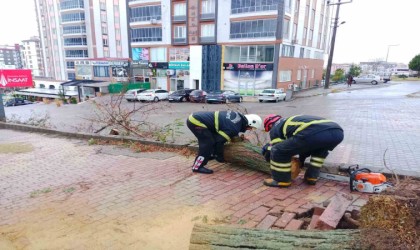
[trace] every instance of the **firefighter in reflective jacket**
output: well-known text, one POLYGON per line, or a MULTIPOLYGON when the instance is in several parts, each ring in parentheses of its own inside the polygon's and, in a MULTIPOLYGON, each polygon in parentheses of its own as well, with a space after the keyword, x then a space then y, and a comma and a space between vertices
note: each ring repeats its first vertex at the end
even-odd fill
POLYGON ((187 126, 198 139, 199 149, 198 155, 195 160, 191 171, 206 174, 212 174, 214 171, 205 167, 208 161, 215 158, 217 161, 222 162, 224 161, 223 155, 224 143, 229 142, 231 138, 237 136, 240 132, 244 132, 253 128, 260 129, 262 128, 262 119, 257 115, 251 114, 245 115, 232 111, 218 111, 214 112, 196 112, 190 115, 187 121, 187 126))
POLYGON ((283 118, 278 115, 270 114, 264 120, 264 127, 265 131, 269 132, 271 141, 263 147, 262 153, 270 163, 272 178, 264 180, 264 184, 268 186, 279 187, 287 187, 291 185, 291 157, 295 155, 300 155, 300 161, 303 163, 306 157, 311 156, 310 161, 310 166, 305 173, 304 179, 307 184, 315 185, 319 175, 320 170, 327 156, 344 138, 343 130, 336 122, 319 117, 307 115, 298 115, 287 118, 283 118))

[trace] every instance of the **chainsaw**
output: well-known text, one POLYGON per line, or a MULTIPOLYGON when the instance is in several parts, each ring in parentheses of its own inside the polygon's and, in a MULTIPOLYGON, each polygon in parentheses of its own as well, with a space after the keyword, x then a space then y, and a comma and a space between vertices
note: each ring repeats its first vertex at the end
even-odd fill
POLYGON ((392 186, 391 182, 387 182, 386 178, 383 174, 379 173, 372 173, 370 169, 364 168, 359 169, 359 165, 355 165, 348 167, 347 172, 349 176, 338 175, 321 172, 320 173, 319 177, 330 180, 338 181, 343 182, 348 182, 350 185, 350 191, 356 191, 366 193, 379 193, 392 186))

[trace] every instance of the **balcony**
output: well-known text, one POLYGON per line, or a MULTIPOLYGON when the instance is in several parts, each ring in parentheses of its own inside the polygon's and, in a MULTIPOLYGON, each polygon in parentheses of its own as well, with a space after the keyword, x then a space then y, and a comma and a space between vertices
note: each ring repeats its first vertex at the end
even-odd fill
POLYGON ((173 16, 172 21, 177 23, 182 22, 186 22, 187 18, 188 17, 184 15, 182 16, 173 16))
POLYGON ((135 5, 144 3, 157 2, 161 2, 161 0, 129 0, 129 7, 135 6, 135 5))
POLYGON ((200 17, 200 20, 205 20, 203 21, 208 20, 214 20, 215 18, 215 13, 202 13, 200 17))
POLYGON ((187 43, 187 39, 185 38, 173 38, 173 44, 178 45, 183 45, 187 43))
POLYGON ((212 37, 200 37, 200 43, 215 43, 216 41, 216 40, 215 36, 210 36, 212 37))

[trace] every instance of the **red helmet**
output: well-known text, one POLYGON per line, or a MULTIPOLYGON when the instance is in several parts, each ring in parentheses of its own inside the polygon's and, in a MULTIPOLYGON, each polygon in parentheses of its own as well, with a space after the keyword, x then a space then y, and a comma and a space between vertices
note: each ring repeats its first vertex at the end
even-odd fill
POLYGON ((281 115, 269 114, 264 120, 264 128, 266 132, 269 132, 270 130, 272 125, 283 117, 279 116, 281 115))

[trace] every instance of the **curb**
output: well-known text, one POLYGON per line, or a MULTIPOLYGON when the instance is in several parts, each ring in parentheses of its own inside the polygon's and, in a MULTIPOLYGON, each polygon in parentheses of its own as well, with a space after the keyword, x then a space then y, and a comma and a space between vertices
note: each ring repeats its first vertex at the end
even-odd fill
POLYGON ((0 129, 8 129, 21 131, 28 132, 42 133, 47 134, 70 138, 83 139, 87 140, 92 139, 117 141, 130 142, 138 142, 147 145, 153 145, 163 147, 171 148, 182 149, 186 147, 192 150, 198 150, 198 146, 194 146, 189 144, 166 143, 155 141, 139 139, 134 137, 121 136, 117 135, 111 136, 90 134, 86 133, 67 132, 58 130, 50 129, 21 124, 15 124, 3 122, 0 121, 0 129))

